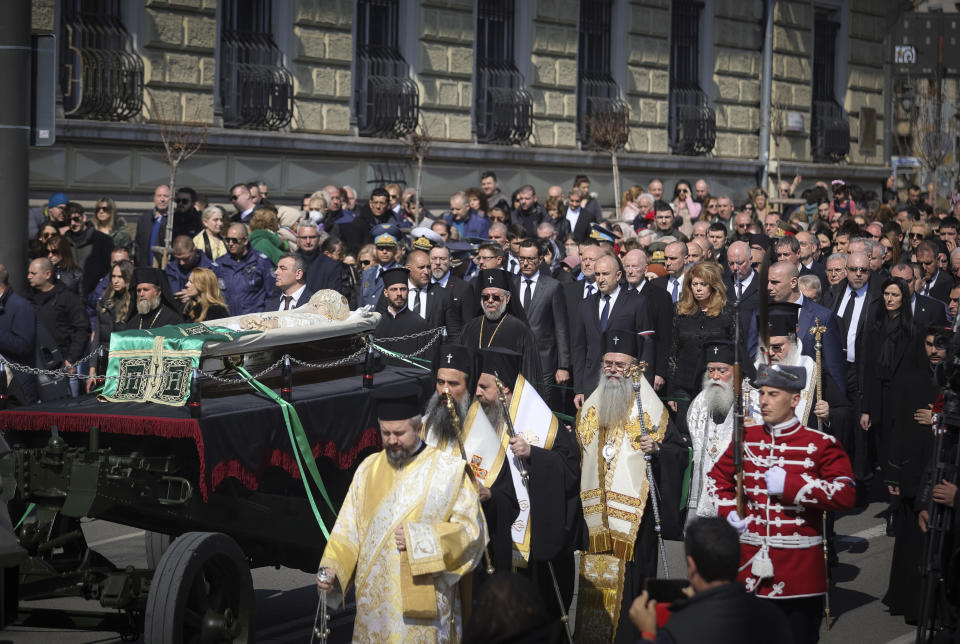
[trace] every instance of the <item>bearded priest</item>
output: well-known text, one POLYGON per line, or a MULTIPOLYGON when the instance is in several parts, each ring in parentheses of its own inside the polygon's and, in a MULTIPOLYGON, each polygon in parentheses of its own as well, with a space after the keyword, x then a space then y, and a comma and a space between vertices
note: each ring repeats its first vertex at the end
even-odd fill
POLYGON ((328 605, 340 605, 351 584, 356 584, 356 612, 353 641, 407 641, 460 642, 462 631, 462 610, 458 583, 481 559, 486 532, 475 485, 467 476, 464 460, 423 444, 420 438, 421 420, 417 385, 407 384, 377 390, 374 395, 384 450, 365 459, 360 465, 349 488, 326 547, 318 574, 318 588, 327 592, 328 605))
POLYGON ((582 452, 580 493, 589 541, 581 555, 575 641, 586 643, 631 643, 640 639, 640 634, 629 619, 629 608, 633 599, 642 592, 645 578, 657 576, 657 541, 645 455, 649 454, 659 496, 659 511, 663 536, 678 536, 681 482, 688 459, 688 452, 669 418, 665 407, 645 378, 638 374, 632 378, 625 375, 628 369, 637 366, 637 355, 643 344, 634 331, 610 330, 606 333, 599 384, 582 407, 576 429, 582 452), (642 405, 643 417, 638 414, 638 396, 642 405), (639 394, 634 391, 633 382, 640 382, 639 394))
POLYGON ((726 450, 732 438, 734 423, 734 346, 731 341, 721 340, 704 345, 704 359, 705 369, 701 391, 694 399, 687 412, 687 423, 693 450, 691 482, 687 506, 687 523, 699 516, 708 517, 717 516, 716 498, 706 488, 707 475, 726 450))

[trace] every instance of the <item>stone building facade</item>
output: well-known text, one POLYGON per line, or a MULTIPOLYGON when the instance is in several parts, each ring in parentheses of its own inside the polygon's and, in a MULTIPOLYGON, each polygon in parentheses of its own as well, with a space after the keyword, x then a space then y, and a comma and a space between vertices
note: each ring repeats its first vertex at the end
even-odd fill
MULTIPOLYGON (((220 202, 233 182, 262 178, 270 185, 270 198, 293 201, 329 182, 353 185, 362 194, 383 181, 415 182, 410 144, 394 135, 411 130, 402 110, 415 106, 414 125, 429 138, 423 182, 427 203, 440 204, 455 190, 478 184, 481 170, 495 169, 505 187, 569 185, 574 173, 587 172, 606 206, 613 204, 609 154, 590 148, 595 139, 584 116, 626 120, 630 128, 619 158, 623 186, 663 177, 669 189, 675 179, 707 178, 717 191, 739 194, 780 172, 789 179, 797 171, 806 179, 844 177, 872 186, 889 173, 889 72, 886 68, 890 19, 901 3, 888 0, 594 0, 510 0, 263 0, 259 16, 237 15, 236 3, 225 0, 106 0, 88 4, 120 11, 114 26, 128 35, 125 56, 142 61, 142 106, 133 116, 117 119, 109 113, 67 114, 77 100, 73 77, 61 71, 56 144, 32 149, 30 194, 35 200, 61 188, 80 198, 145 199, 167 176, 156 123, 162 120, 196 122, 208 127, 205 149, 184 165, 177 179, 220 202), (847 125, 848 145, 825 156, 816 147, 816 92, 829 94, 838 111, 829 115, 833 135, 847 125), (371 91, 374 81, 383 83, 380 110, 400 105, 393 136, 383 134, 383 117, 358 110, 358 84, 371 91), (514 115, 509 139, 489 141, 499 122, 488 120, 491 103, 514 115), (262 87, 252 117, 236 84, 255 77, 262 87), (827 66, 817 52, 828 30, 834 50, 827 66), (232 85, 223 78, 226 69, 242 69, 232 85), (510 31, 493 46, 498 27, 510 31), (385 32, 395 41, 381 47, 385 32), (248 38, 251 29, 266 37, 248 38)), ((33 2, 33 31, 78 39, 84 17, 72 16, 53 0, 33 2)))

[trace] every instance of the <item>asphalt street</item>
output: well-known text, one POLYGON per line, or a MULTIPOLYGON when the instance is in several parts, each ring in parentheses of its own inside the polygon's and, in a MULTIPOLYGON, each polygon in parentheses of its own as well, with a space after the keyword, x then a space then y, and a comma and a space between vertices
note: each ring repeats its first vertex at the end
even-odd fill
MULTIPOLYGON (((907 643, 916 632, 898 617, 891 617, 880 601, 886 590, 893 539, 885 535, 880 514, 884 506, 875 502, 864 510, 840 517, 837 522, 840 566, 834 570, 835 585, 831 595, 832 629, 821 631, 821 642, 828 644, 848 644, 852 642, 907 643)), ((288 569, 263 568, 252 571, 256 593, 256 641, 264 644, 301 643, 309 637, 317 604, 312 574, 288 569)), ((146 563, 143 532, 132 528, 90 519, 82 527, 91 546, 119 566, 145 567, 146 563)), ((0 633, 0 644, 101 643, 123 642, 116 633, 72 631, 15 624, 0 633)), ((61 599, 23 604, 35 608, 57 608, 75 610, 95 610, 99 607, 91 601, 61 599)), ((681 542, 667 542, 668 560, 672 577, 684 576, 685 568, 681 542)), ((351 618, 333 613, 331 643, 350 641, 351 618)))

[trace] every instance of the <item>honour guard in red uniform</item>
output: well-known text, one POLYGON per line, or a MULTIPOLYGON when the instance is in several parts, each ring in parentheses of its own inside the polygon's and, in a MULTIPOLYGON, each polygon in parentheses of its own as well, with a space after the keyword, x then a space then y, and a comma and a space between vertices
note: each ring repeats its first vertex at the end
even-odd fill
POLYGON ((850 461, 842 447, 832 436, 803 426, 796 417, 795 411, 807 379, 804 367, 776 365, 760 366, 754 384, 760 391, 760 410, 764 423, 744 428, 742 464, 742 517, 738 511, 737 482, 740 477, 735 467, 734 443, 730 446, 711 471, 706 483, 717 499, 719 515, 740 531, 741 563, 739 578, 750 592, 777 602, 787 615, 797 643, 817 642, 824 597, 828 589, 822 541, 822 518, 825 511, 845 510, 854 507, 855 487, 850 461))

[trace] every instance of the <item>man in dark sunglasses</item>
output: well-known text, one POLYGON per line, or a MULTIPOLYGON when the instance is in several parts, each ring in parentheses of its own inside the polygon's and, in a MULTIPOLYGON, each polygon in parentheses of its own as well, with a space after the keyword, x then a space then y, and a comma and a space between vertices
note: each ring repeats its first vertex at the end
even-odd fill
POLYGON ((69 228, 66 233, 66 237, 71 241, 74 247, 74 258, 83 271, 83 292, 88 293, 95 287, 100 276, 109 271, 110 265, 110 254, 113 247, 113 239, 108 235, 99 231, 88 221, 83 207, 79 203, 71 202, 66 205, 67 218, 69 223, 69 228))
POLYGON ((267 299, 276 293, 273 265, 265 255, 249 248, 248 239, 248 230, 244 224, 235 222, 226 229, 225 240, 228 253, 219 258, 214 266, 231 315, 240 315, 264 311, 267 299))

